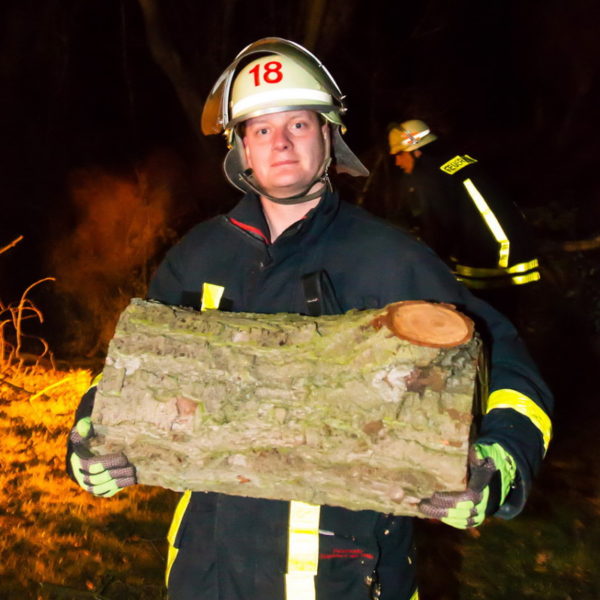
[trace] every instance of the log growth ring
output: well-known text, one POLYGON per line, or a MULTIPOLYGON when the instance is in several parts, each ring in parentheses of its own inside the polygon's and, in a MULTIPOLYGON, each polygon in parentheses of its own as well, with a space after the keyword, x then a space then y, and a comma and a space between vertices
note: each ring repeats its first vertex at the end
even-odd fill
POLYGON ((472 320, 460 312, 451 304, 420 301, 404 301, 389 305, 386 312, 375 319, 373 325, 378 329, 385 325, 396 336, 417 345, 432 347, 448 348, 464 344, 473 338, 474 324, 472 320))

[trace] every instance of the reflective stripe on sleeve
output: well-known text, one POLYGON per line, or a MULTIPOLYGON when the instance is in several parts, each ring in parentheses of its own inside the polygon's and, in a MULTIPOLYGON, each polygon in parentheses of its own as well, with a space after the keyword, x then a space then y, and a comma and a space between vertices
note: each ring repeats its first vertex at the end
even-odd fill
POLYGON ((473 267, 458 264, 455 266, 456 274, 473 277, 485 277, 500 276, 510 274, 520 274, 539 268, 539 263, 537 259, 533 259, 529 261, 516 264, 506 268, 495 268, 473 267))
POLYGON ((165 581, 167 588, 171 569, 177 556, 179 550, 174 545, 177 534, 180 529, 182 520, 191 499, 191 491, 188 490, 184 492, 178 503, 174 512, 173 518, 167 535, 167 539, 169 544, 168 549, 166 573, 165 574, 165 581))
POLYGON ((317 573, 319 556, 319 529, 320 507, 306 503, 291 501, 290 508, 288 539, 288 552, 286 582, 286 600, 315 600, 316 596, 314 579, 317 573))
POLYGON ((479 191, 470 179, 465 179, 463 183, 469 195, 475 204, 479 212, 499 245, 498 267, 507 267, 509 262, 510 244, 507 236, 495 215, 479 191))
POLYGON ((513 285, 521 285, 541 280, 541 276, 539 272, 533 272, 528 274, 522 275, 516 275, 510 278, 513 285))
POLYGON ((202 288, 201 311, 212 309, 218 309, 225 289, 223 286, 204 282, 202 288))
POLYGON ((468 277, 464 277, 455 272, 456 278, 466 286, 472 289, 492 289, 526 284, 541 280, 541 276, 539 272, 534 272, 523 275, 514 275, 510 277, 493 277, 474 279, 468 277))
POLYGON ((419 595, 418 588, 411 597, 410 600, 419 600, 419 595))
POLYGON ((487 413, 495 409, 509 408, 514 410, 525 416, 538 428, 542 435, 544 446, 544 453, 546 452, 550 441, 552 437, 552 424, 550 419, 540 406, 526 396, 514 390, 508 389, 502 389, 492 392, 488 398, 486 412, 487 413))
POLYGON ((102 378, 103 374, 102 372, 101 372, 94 377, 89 387, 90 390, 93 387, 98 385, 102 378))

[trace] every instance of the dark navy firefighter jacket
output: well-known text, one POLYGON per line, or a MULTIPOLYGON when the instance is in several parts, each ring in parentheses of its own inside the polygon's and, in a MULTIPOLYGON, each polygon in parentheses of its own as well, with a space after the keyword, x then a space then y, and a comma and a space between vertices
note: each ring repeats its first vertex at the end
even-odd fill
MULTIPOLYGON (((248 193, 228 215, 222 215, 197 225, 168 253, 151 282, 148 297, 170 305, 199 306, 204 282, 225 287, 220 309, 260 313, 309 313, 302 278, 311 273, 326 272, 338 311, 377 308, 399 300, 429 300, 451 303, 472 318, 491 348, 490 391, 506 388, 521 392, 549 413, 553 399, 512 326, 504 317, 464 288, 431 250, 400 229, 340 199, 336 192, 328 192, 316 208, 270 244, 268 229, 258 198, 248 193)), ((255 499, 194 491, 174 540, 178 552, 169 577, 169 594, 172 600, 274 600, 284 599, 289 502, 255 499)), ((316 580, 317 600, 367 600, 373 594, 368 585, 375 577, 379 582, 382 600, 408 600, 416 590, 411 518, 324 506, 320 518, 320 560, 316 580)), ((495 409, 481 418, 479 442, 498 442, 517 460, 519 481, 497 514, 508 519, 520 512, 543 455, 542 435, 527 417, 511 409, 495 409)))

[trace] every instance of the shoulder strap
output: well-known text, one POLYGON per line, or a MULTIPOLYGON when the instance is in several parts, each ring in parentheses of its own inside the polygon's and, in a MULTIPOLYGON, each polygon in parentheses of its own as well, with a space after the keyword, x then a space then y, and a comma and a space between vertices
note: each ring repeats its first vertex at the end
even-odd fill
POLYGON ((335 294, 334 288, 326 271, 322 270, 302 276, 302 281, 307 312, 311 316, 315 316, 339 314, 343 312, 335 294))

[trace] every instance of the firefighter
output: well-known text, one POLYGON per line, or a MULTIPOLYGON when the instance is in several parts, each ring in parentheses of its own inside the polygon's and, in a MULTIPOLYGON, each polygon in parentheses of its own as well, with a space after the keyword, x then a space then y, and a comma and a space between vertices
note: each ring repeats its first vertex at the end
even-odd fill
POLYGON ((389 154, 393 155, 395 163, 405 174, 401 179, 399 194, 407 204, 412 226, 419 236, 449 264, 458 279, 477 294, 507 313, 514 313, 516 294, 512 291, 540 280, 539 264, 532 244, 532 235, 522 214, 515 204, 483 170, 478 158, 468 154, 459 154, 443 140, 439 140, 424 121, 414 119, 392 124, 388 127, 389 154))
MULTIPOLYGON (((245 195, 230 212, 197 225, 170 250, 151 281, 148 297, 172 305, 190 305, 202 310, 221 309, 262 313, 337 314, 348 310, 380 307, 398 300, 427 299, 453 303, 476 320, 491 345, 490 393, 477 440, 471 450, 471 477, 465 491, 434 495, 420 504, 423 513, 459 528, 476 526, 493 513, 508 519, 520 513, 551 436, 550 414, 552 397, 510 323, 460 284, 431 250, 403 231, 342 200, 329 182, 330 168, 363 177, 368 172, 343 140, 344 96, 329 73, 316 57, 295 43, 278 38, 264 38, 246 47, 219 77, 203 108, 202 129, 205 134, 224 133, 229 149, 223 165, 228 180, 245 195)), ((187 491, 181 497, 170 528, 167 579, 170 600, 370 600, 418 600, 411 518, 325 506, 187 491)), ((123 455, 91 457, 86 445, 93 432, 89 419, 91 391, 77 416, 68 451, 70 471, 81 487, 97 495, 110 495, 135 481, 135 470, 123 455)))

